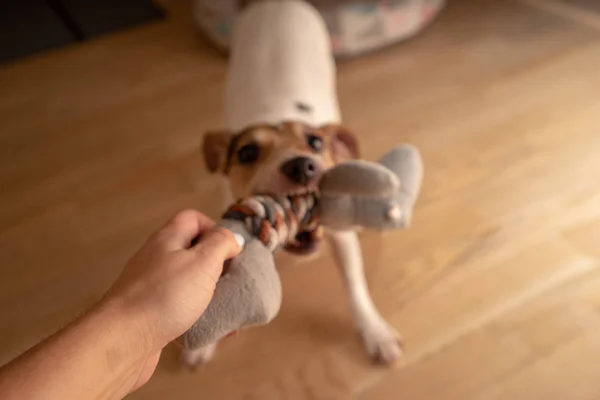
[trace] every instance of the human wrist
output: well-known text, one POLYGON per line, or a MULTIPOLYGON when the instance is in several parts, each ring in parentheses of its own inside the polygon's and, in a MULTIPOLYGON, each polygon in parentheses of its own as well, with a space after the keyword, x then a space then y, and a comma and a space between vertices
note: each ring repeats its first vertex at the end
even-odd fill
POLYGON ((151 354, 158 349, 157 341, 152 335, 148 319, 143 311, 129 304, 122 296, 110 294, 104 298, 93 307, 86 317, 94 321, 102 326, 108 326, 111 333, 117 336, 116 339, 120 341, 122 345, 127 348, 128 355, 134 358, 139 357, 145 357, 151 354))

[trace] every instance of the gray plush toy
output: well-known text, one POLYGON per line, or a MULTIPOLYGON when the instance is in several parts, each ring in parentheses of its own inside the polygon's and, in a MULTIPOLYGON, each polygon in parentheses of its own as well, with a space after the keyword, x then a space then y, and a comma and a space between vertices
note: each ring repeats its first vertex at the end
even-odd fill
POLYGON ((423 165, 418 149, 404 144, 387 153, 378 163, 356 160, 340 163, 326 172, 319 185, 319 192, 289 197, 255 196, 242 200, 230 207, 219 224, 244 237, 246 241, 243 251, 224 266, 223 274, 217 283, 213 299, 204 314, 183 337, 183 345, 189 349, 196 349, 216 342, 225 336, 246 327, 267 324, 276 316, 280 309, 282 294, 280 278, 276 270, 273 255, 280 247, 294 241, 299 233, 317 234, 322 226, 335 231, 362 228, 386 230, 408 227, 411 220, 413 207, 418 196, 423 175, 423 165))

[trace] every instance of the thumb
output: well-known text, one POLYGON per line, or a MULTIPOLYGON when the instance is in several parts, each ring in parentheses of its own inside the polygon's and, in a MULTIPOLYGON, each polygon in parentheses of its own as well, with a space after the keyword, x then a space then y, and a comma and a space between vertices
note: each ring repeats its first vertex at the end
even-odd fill
POLYGON ((220 275, 225 261, 237 255, 242 251, 245 241, 241 235, 236 234, 225 228, 219 227, 215 227, 203 234, 197 245, 190 249, 195 252, 198 257, 204 265, 204 270, 212 276, 216 281, 220 275))

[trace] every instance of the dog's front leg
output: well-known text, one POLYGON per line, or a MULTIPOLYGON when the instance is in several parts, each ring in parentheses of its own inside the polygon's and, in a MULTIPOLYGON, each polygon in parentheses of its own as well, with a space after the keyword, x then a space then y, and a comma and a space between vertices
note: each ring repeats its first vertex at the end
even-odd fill
POLYGON ((365 277, 361 250, 359 241, 356 233, 352 231, 335 231, 328 234, 337 262, 346 284, 350 300, 350 304, 357 329, 368 353, 375 362, 386 364, 392 364, 402 353, 398 335, 392 327, 385 321, 376 308, 371 297, 365 277))

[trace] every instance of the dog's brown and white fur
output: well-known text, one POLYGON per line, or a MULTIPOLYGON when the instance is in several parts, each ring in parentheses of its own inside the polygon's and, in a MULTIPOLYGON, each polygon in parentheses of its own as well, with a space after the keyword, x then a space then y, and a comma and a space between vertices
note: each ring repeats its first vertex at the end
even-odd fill
MULTIPOLYGON (((338 161, 359 156, 354 134, 341 126, 336 90, 335 66, 330 49, 330 39, 320 15, 309 5, 300 1, 263 1, 248 7, 237 21, 233 39, 226 93, 226 113, 229 130, 208 132, 204 137, 203 152, 209 171, 223 174, 226 182, 226 204, 230 205, 234 198, 240 198, 257 193, 287 194, 312 189, 322 172, 338 161)), ((325 232, 331 243, 348 291, 355 324, 369 354, 375 361, 388 364, 396 360, 401 352, 397 334, 380 315, 371 298, 363 270, 362 255, 356 233, 351 231, 335 232, 325 232)), ((184 361, 192 365, 209 361, 214 354, 216 345, 184 353, 184 361)), ((307 252, 315 250, 310 247, 296 250, 307 252)))

